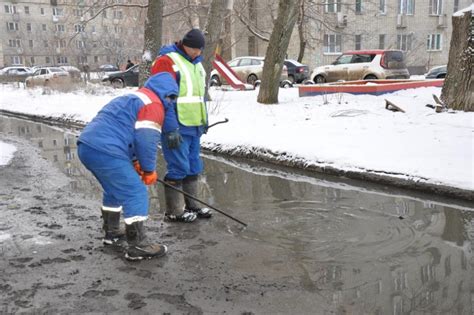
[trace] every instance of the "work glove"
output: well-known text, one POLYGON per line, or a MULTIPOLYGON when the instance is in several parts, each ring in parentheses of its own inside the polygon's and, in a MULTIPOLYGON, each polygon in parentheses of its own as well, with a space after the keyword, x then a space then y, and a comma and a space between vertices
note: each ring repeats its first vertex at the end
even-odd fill
POLYGON ((166 142, 167 146, 171 149, 175 149, 179 147, 183 141, 183 139, 181 135, 178 130, 176 130, 166 134, 166 142))
POLYGON ((151 171, 153 172, 143 172, 142 176, 141 174, 142 181, 143 181, 145 185, 151 185, 156 183, 158 178, 158 175, 156 171, 151 171))
POLYGON ((137 173, 141 176, 143 173, 143 171, 138 160, 134 160, 133 162, 133 166, 137 173))

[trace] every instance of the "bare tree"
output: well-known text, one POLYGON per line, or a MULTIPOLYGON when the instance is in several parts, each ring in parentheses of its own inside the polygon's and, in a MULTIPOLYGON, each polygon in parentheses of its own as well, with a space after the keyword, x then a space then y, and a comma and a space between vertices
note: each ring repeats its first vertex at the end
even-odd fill
POLYGON ((288 47, 291 35, 297 19, 298 13, 296 3, 297 0, 279 0, 278 14, 270 39, 265 58, 262 77, 262 82, 258 96, 257 101, 264 104, 271 104, 278 103, 278 95, 280 78, 284 60, 288 47))
POLYGON ((144 46, 143 57, 139 67, 140 67, 139 85, 143 86, 144 82, 149 78, 151 65, 157 55, 158 51, 162 44, 163 16, 163 0, 155 0, 149 2, 145 27, 144 46))
POLYGON ((463 14, 457 14, 453 15, 452 20, 453 29, 450 47, 448 64, 447 69, 447 73, 442 90, 441 98, 448 107, 458 110, 470 111, 474 111, 474 83, 473 74, 474 54, 474 21, 471 9, 463 11, 463 14))

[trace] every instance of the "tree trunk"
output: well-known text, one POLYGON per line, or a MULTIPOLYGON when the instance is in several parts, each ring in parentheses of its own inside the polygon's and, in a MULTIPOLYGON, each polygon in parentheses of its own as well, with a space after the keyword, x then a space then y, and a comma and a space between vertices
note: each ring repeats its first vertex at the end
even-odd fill
POLYGON ((141 87, 150 76, 150 68, 152 63, 155 59, 162 44, 162 35, 163 27, 162 29, 163 17, 163 0, 154 0, 149 2, 147 12, 147 16, 145 24, 144 41, 144 48, 142 60, 139 67, 139 84, 141 87))
POLYGON ((305 5, 305 0, 301 0, 299 4, 298 5, 298 19, 297 23, 298 27, 299 43, 299 53, 297 59, 297 61, 301 63, 303 59, 305 51, 306 45, 306 40, 304 31, 305 21, 305 10, 304 3, 305 5))
MULTIPOLYGON (((203 66, 206 72, 206 82, 209 82, 209 78, 212 67, 212 63, 217 46, 221 37, 224 19, 231 9, 233 4, 233 0, 212 0, 209 7, 206 24, 204 31, 206 40, 206 45, 203 54, 203 66)), ((206 87, 206 96, 209 100, 208 90, 206 87)))
POLYGON ((461 15, 453 15, 452 20, 453 28, 447 69, 447 73, 442 90, 441 99, 448 107, 457 110, 474 111, 474 80, 473 76, 474 52, 474 38, 473 34, 474 28, 471 10, 467 10, 461 15))
POLYGON ((257 100, 259 103, 268 104, 273 104, 278 103, 278 95, 280 82, 280 78, 291 35, 296 22, 298 14, 295 2, 297 0, 279 0, 278 15, 272 32, 267 50, 263 69, 262 80, 257 100))

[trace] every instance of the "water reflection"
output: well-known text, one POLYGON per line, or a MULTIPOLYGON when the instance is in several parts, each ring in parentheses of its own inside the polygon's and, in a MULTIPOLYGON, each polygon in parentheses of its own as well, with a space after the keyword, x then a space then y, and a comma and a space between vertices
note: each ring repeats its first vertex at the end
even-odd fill
MULTIPOLYGON (((474 296, 471 292, 473 281, 472 269, 473 263, 474 209, 437 198, 428 199, 418 196, 391 195, 383 189, 370 190, 365 187, 328 180, 323 177, 296 174, 291 171, 270 169, 254 164, 209 156, 206 160, 206 174, 202 178, 202 199, 249 223, 250 228, 239 233, 231 221, 217 217, 211 221, 213 230, 220 229, 219 233, 233 233, 245 246, 247 255, 232 263, 241 272, 271 274, 278 280, 297 281, 300 292, 309 292, 317 300, 321 300, 323 309, 352 314, 420 314, 425 313, 472 314, 474 296)), ((71 179, 71 188, 87 194, 90 198, 101 199, 101 191, 95 179, 81 165, 76 156, 76 135, 39 124, 0 117, 0 132, 26 138, 41 149, 43 156, 62 169, 71 179)), ((159 201, 162 196, 162 187, 155 186, 150 189, 152 206, 151 215, 161 217, 159 201)), ((162 162, 158 171, 163 175, 162 162)))

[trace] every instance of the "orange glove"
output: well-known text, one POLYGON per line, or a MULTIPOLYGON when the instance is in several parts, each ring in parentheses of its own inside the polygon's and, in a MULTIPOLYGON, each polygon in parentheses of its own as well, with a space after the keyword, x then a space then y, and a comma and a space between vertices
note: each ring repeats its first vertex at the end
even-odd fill
POLYGON ((158 178, 158 175, 156 171, 152 171, 154 172, 143 172, 141 176, 142 180, 143 181, 145 185, 151 185, 156 183, 158 178))
POLYGON ((133 166, 137 173, 141 176, 143 175, 143 170, 142 170, 138 160, 134 160, 133 162, 133 166))

